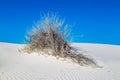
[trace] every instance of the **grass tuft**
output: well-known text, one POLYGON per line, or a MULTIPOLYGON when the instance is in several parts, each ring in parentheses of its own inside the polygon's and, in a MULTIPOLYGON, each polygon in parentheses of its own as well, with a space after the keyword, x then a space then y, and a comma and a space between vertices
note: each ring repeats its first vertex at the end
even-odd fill
POLYGON ((64 21, 59 19, 60 18, 56 16, 58 15, 52 14, 48 14, 48 15, 43 17, 38 23, 34 25, 33 29, 29 32, 27 39, 27 43, 25 47, 22 49, 20 50, 28 53, 36 52, 41 53, 39 52, 44 52, 44 54, 55 56, 57 58, 67 58, 72 60, 72 61, 81 65, 96 65, 96 63, 92 58, 88 58, 88 57, 82 54, 77 50, 70 45, 71 44, 66 41, 68 40, 66 40, 69 34, 69 30, 68 32, 69 27, 68 24, 64 24, 64 21), (48 52, 49 50, 50 52, 50 53, 48 52))

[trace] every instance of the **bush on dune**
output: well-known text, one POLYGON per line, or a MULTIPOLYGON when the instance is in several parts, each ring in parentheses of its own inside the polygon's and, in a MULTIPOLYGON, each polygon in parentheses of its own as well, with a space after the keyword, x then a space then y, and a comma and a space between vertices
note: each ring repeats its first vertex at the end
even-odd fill
POLYGON ((94 62, 92 58, 89 58, 80 53, 74 48, 70 45, 70 43, 66 41, 68 34, 69 34, 68 29, 69 26, 66 24, 63 23, 65 22, 61 20, 55 15, 51 14, 50 16, 50 14, 46 16, 41 19, 41 21, 39 21, 33 28, 31 32, 30 30, 27 40, 27 45, 26 43, 25 47, 21 50, 28 53, 37 52, 39 53, 40 52, 45 54, 54 56, 58 58, 68 58, 72 60, 72 61, 81 65, 96 65, 95 60, 94 62), (51 52, 50 54, 48 51, 48 50, 51 52))

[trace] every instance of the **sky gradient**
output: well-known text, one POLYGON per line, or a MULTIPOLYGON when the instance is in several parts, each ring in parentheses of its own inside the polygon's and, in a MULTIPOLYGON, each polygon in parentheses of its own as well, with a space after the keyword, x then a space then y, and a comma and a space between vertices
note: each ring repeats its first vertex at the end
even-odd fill
POLYGON ((24 43, 25 35, 27 30, 31 29, 34 22, 38 22, 36 21, 40 20, 40 16, 41 14, 49 12, 49 11, 54 12, 59 14, 61 19, 65 19, 65 23, 67 23, 71 25, 71 27, 70 27, 72 31, 70 36, 72 37, 72 41, 75 42, 95 43, 111 44, 115 44, 120 45, 120 1, 118 0, 0 0, 0 42, 19 43, 24 43))

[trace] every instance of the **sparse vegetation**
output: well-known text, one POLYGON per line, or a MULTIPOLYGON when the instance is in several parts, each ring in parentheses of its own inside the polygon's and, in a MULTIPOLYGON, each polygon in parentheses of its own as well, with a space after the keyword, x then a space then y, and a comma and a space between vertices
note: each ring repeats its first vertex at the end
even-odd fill
POLYGON ((66 39, 69 33, 67 29, 70 27, 66 24, 64 24, 64 21, 60 20, 57 16, 52 14, 51 16, 50 14, 46 16, 41 19, 41 21, 40 21, 36 24, 34 26, 32 30, 32 32, 31 30, 28 36, 27 41, 27 42, 26 46, 21 50, 28 53, 36 52, 41 53, 41 52, 45 54, 54 56, 58 58, 68 58, 72 60, 72 61, 81 65, 96 65, 96 64, 93 60, 92 58, 89 58, 80 53, 67 42, 66 39))

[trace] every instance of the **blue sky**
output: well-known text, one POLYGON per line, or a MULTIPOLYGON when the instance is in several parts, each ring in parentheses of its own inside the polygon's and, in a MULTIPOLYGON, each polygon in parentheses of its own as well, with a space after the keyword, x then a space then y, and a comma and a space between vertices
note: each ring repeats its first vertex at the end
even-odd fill
POLYGON ((0 42, 20 43, 24 43, 25 35, 27 30, 31 29, 33 23, 39 20, 40 20, 40 14, 47 13, 45 12, 51 11, 59 14, 61 18, 65 18, 65 23, 67 23, 71 25, 72 32, 70 36, 72 37, 74 43, 75 42, 95 43, 112 44, 116 44, 120 45, 120 1, 118 0, 0 0, 0 42))

